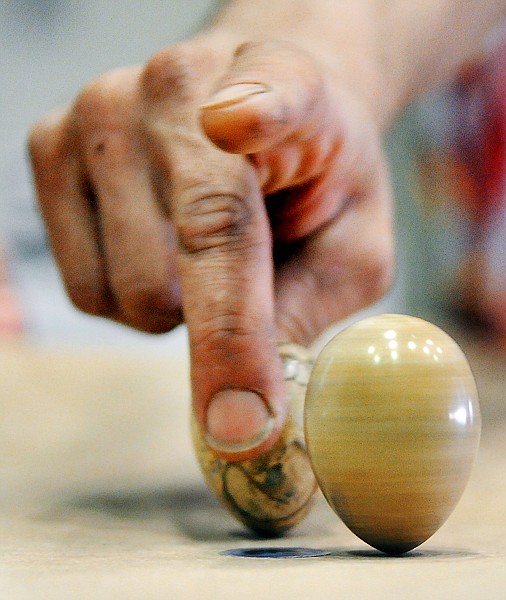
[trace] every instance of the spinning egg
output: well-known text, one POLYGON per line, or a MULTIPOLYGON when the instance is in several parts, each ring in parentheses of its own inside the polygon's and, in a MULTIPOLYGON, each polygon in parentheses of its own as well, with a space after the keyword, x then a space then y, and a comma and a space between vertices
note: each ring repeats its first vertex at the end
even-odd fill
POLYGON ((305 432, 307 448, 316 478, 329 504, 355 534, 373 547, 390 554, 401 554, 421 544, 437 531, 454 509, 465 487, 478 449, 480 434, 480 412, 475 382, 464 354, 453 340, 436 326, 417 318, 401 315, 382 315, 362 320, 341 332, 327 344, 316 361, 308 385, 305 410, 305 432))

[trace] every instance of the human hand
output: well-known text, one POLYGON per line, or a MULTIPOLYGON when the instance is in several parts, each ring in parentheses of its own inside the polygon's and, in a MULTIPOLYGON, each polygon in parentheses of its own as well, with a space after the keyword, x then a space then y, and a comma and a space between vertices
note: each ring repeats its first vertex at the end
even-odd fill
POLYGON ((386 290, 392 276, 391 195, 380 146, 380 133, 358 93, 304 50, 281 41, 239 45, 234 41, 202 36, 158 53, 145 67, 111 72, 86 86, 71 107, 47 117, 33 128, 30 145, 40 206, 68 294, 78 308, 150 332, 165 332, 186 320, 190 337, 194 407, 211 446, 234 461, 257 456, 272 446, 282 428, 287 410, 277 341, 307 344, 328 326, 376 299, 386 290))

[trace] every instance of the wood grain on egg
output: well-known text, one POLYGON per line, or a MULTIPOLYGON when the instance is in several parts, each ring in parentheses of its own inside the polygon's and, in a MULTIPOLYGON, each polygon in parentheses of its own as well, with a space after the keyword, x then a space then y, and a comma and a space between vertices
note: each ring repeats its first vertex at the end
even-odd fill
POLYGON ((289 415, 281 436, 269 452, 253 460, 229 462, 218 456, 207 446, 201 431, 194 417, 192 425, 193 439, 197 457, 208 484, 229 510, 237 519, 253 530, 265 535, 278 535, 300 522, 308 512, 317 485, 306 452, 303 430, 303 413, 305 393, 311 365, 308 353, 302 347, 287 344, 280 347, 279 352, 283 363, 289 406, 289 415))
POLYGON ((382 315, 360 321, 339 334, 323 349, 314 366, 307 391, 305 425, 308 450, 318 482, 328 502, 351 530, 373 547, 392 554, 404 553, 424 542, 442 525, 452 511, 465 488, 478 447, 480 434, 480 415, 476 386, 467 360, 458 346, 448 335, 435 326, 417 318, 400 315, 382 315))

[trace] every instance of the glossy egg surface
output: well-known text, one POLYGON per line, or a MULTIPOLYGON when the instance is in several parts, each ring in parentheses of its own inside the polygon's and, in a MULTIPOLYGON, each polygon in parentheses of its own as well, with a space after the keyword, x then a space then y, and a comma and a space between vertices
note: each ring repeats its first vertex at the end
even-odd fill
POLYGON ((403 315, 381 315, 362 320, 342 331, 327 344, 316 361, 307 390, 305 412, 305 433, 309 456, 318 482, 329 504, 354 533, 373 547, 391 554, 404 553, 424 542, 445 522, 463 493, 478 449, 481 425, 478 397, 474 378, 465 356, 455 341, 439 328, 421 319, 403 315))

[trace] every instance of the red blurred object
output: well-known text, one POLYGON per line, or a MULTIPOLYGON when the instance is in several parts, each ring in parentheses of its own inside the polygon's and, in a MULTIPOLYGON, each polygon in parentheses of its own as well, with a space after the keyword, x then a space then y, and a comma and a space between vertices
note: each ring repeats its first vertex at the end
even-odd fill
POLYGON ((17 297, 12 287, 8 274, 8 267, 7 256, 4 250, 0 246, 0 340, 20 338, 24 331, 23 317, 21 307, 17 297))
POLYGON ((454 246, 461 255, 454 269, 453 282, 445 282, 448 301, 455 307, 489 325, 491 330, 498 332, 506 341, 506 30, 500 42, 495 45, 494 49, 480 60, 465 66, 456 79, 438 98, 433 113, 444 117, 428 125, 431 142, 421 152, 420 162, 425 193, 434 211, 435 221, 442 219, 443 234, 448 238, 452 235, 444 230, 449 215, 461 221, 460 235, 454 246))
POLYGON ((477 222, 484 227, 494 218, 494 213, 502 208, 504 203, 506 172, 506 42, 480 62, 468 65, 460 73, 453 89, 455 106, 460 123, 455 132, 455 150, 462 160, 475 185, 474 193, 458 194, 454 196, 467 203, 475 215, 477 222))

